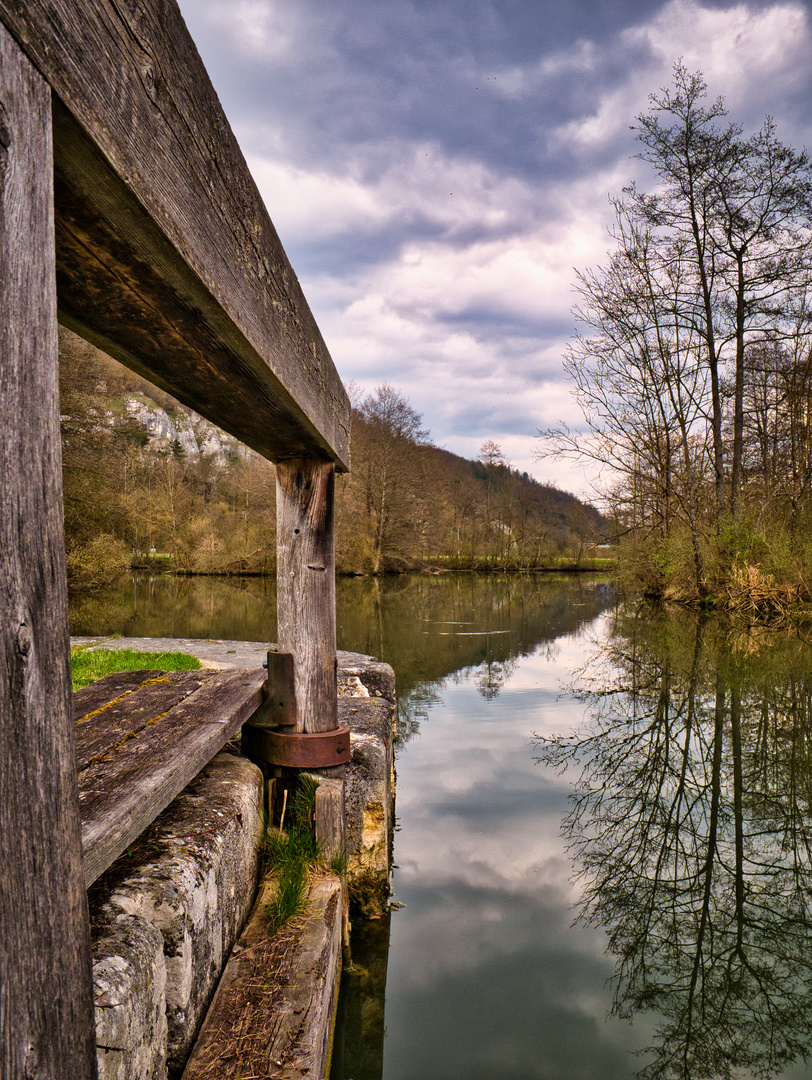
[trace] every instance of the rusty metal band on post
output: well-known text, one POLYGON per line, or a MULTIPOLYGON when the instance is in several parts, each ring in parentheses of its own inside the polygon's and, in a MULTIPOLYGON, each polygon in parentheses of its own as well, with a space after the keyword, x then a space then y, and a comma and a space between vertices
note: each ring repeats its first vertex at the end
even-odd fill
POLYGON ((347 763, 350 759, 350 728, 340 727, 331 731, 311 734, 282 731, 258 727, 248 723, 243 726, 243 751, 249 755, 276 765, 294 768, 325 768, 347 763))

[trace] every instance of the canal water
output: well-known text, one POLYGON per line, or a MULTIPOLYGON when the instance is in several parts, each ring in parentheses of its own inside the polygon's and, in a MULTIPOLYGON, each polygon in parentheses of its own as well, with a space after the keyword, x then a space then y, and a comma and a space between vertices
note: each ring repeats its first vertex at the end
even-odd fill
MULTIPOLYGON (((689 1080, 811 1076, 805 1061, 812 1045, 812 647, 800 635, 761 631, 682 612, 670 614, 619 603, 610 584, 581 577, 448 575, 338 581, 338 647, 374 654, 395 667, 399 693, 394 891, 392 914, 354 934, 353 965, 344 978, 331 1080, 631 1080, 635 1077, 689 1080)), ((96 598, 76 599, 71 608, 72 633, 273 640, 273 584, 263 580, 141 578, 96 598)))

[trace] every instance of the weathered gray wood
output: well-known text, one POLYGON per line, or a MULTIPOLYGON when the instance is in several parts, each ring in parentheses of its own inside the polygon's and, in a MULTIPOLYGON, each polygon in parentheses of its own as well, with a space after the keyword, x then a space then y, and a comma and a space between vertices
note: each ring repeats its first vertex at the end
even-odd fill
MULTIPOLYGON (((88 886, 125 850, 240 728, 262 702, 265 673, 260 669, 171 673, 166 686, 163 707, 152 686, 146 686, 153 715, 147 722, 139 712, 137 728, 123 736, 107 753, 95 758, 79 775, 79 800, 81 808, 85 877, 88 886), (189 675, 206 676, 201 686, 178 701, 172 685, 175 680, 186 689, 190 688, 189 675)), ((104 710, 87 721, 87 725, 107 726, 104 710)), ((137 710, 139 692, 128 698, 137 710)))
POLYGON ((334 501, 335 469, 330 462, 299 459, 281 462, 277 466, 277 586, 278 648, 280 653, 290 653, 294 656, 297 718, 297 731, 312 733, 334 730, 337 726, 337 693, 335 635, 334 501))
POLYGON ((347 466, 349 405, 341 383, 174 0, 147 0, 124 4, 109 0, 26 0, 0 0, 0 16, 65 104, 55 108, 56 195, 60 317, 70 326, 266 456, 274 459, 295 454, 333 459, 342 468, 347 466))
POLYGON ((268 689, 267 698, 261 711, 252 721, 255 726, 270 727, 291 727, 295 729, 297 712, 296 707, 295 667, 294 658, 290 653, 282 653, 271 651, 268 654, 268 689))
POLYGON ((345 784, 343 779, 329 779, 317 776, 319 784, 315 794, 315 832, 325 858, 328 862, 336 856, 343 856, 346 852, 346 841, 345 784))
MULTIPOLYGON (((111 685, 109 702, 76 718, 76 762, 79 773, 97 759, 103 757, 124 741, 133 737, 158 718, 197 690, 214 675, 214 671, 176 672, 171 679, 165 671, 131 673, 142 676, 131 689, 118 694, 111 685)), ((84 691, 79 691, 74 700, 75 715, 85 705, 76 699, 84 691)))
POLYGON ((0 387, 0 753, 0 1075, 9 1078, 85 1080, 96 1075, 88 915, 82 870, 71 708, 67 608, 62 521, 57 368, 57 334, 53 234, 50 90, 0 25, 0 387))
POLYGON ((88 718, 91 713, 100 708, 109 708, 111 702, 122 696, 129 694, 142 685, 145 680, 154 677, 163 676, 167 672, 157 669, 139 669, 111 674, 76 691, 73 695, 74 720, 78 723, 88 718))

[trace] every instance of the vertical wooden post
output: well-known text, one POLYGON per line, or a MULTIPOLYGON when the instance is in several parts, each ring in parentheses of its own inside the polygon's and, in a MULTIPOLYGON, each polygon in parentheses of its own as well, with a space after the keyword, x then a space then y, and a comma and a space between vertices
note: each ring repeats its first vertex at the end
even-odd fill
POLYGON ((277 463, 277 595, 279 652, 293 654, 297 720, 296 731, 307 733, 331 731, 337 727, 334 530, 335 467, 332 462, 312 459, 291 459, 277 463))
POLYGON ((97 1076, 88 916, 83 874, 71 696, 61 487, 50 89, 0 24, 0 1076, 76 1080, 97 1076))

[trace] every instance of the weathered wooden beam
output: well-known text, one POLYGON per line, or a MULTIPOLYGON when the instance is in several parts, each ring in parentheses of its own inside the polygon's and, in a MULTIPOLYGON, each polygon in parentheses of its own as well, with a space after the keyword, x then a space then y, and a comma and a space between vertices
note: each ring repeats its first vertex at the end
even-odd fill
MULTIPOLYGON (((158 682, 155 672, 144 672, 142 682, 122 703, 111 697, 110 708, 101 708, 86 720, 80 719, 90 694, 83 701, 81 690, 76 695, 78 737, 79 799, 81 808, 85 879, 89 886, 126 849, 235 734, 262 702, 265 678, 263 669, 208 671, 162 673, 158 682)), ((111 695, 117 685, 113 676, 111 695)))
POLYGON ((62 512, 58 388, 58 358, 52 188, 51 95, 48 86, 0 25, 0 440, 0 923, 0 1076, 11 1078, 82 1080, 97 1076, 88 917, 84 886, 74 753, 62 512))
POLYGON ((54 109, 59 314, 65 323, 270 459, 305 456, 334 460, 340 469, 347 467, 349 403, 338 375, 174 0, 142 0, 137 4, 100 0, 26 0, 0 0, 0 17, 61 99, 54 109))
POLYGON ((260 720, 254 719, 253 723, 265 727, 290 727, 295 729, 297 720, 295 673, 294 657, 290 654, 269 651, 267 660, 268 670, 268 692, 260 720))
POLYGON ((300 459, 280 462, 277 467, 277 604, 279 653, 291 653, 294 658, 297 731, 309 733, 331 731, 337 727, 337 704, 335 602, 334 526, 335 469, 330 462, 300 459))
POLYGON ((238 1080, 242 1077, 269 1078, 276 1080, 320 1080, 328 1075, 340 975, 344 919, 345 892, 339 878, 325 877, 311 885, 306 916, 292 929, 287 927, 277 936, 269 936, 266 910, 277 886, 271 875, 261 883, 257 902, 231 955, 181 1080, 238 1080))
POLYGON ((315 794, 315 832, 324 857, 328 862, 334 858, 344 856, 346 852, 346 831, 345 780, 336 778, 327 778, 318 776, 319 785, 315 794))

